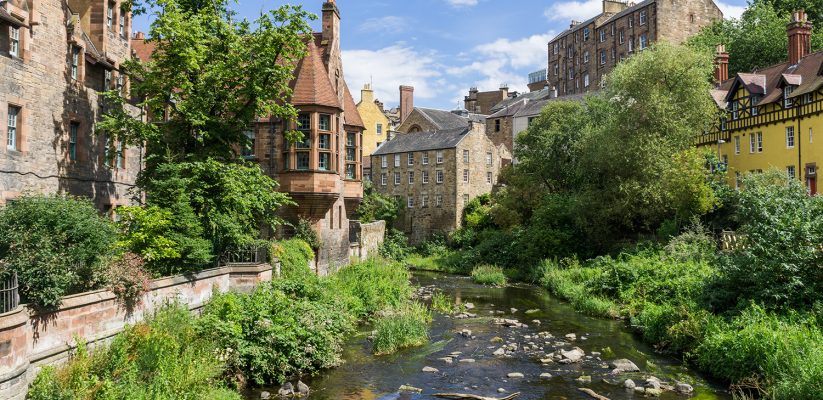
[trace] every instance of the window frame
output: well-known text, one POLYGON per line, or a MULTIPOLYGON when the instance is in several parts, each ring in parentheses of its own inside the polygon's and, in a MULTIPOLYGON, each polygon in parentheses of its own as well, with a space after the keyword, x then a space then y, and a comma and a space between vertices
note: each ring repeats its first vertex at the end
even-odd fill
POLYGON ((9 53, 11 56, 19 58, 20 56, 20 28, 15 26, 11 25, 9 29, 9 53))
POLYGON ((413 166, 414 164, 414 154, 413 152, 409 152, 408 154, 407 152, 407 165, 409 166, 413 166))
POLYGON ((437 151, 436 154, 436 164, 443 164, 444 162, 444 155, 443 151, 437 151))
POLYGON ((399 154, 395 154, 394 157, 394 167, 400 167, 401 159, 401 155, 399 154))
POLYGON ((442 207, 443 201, 443 195, 441 194, 437 194, 435 198, 435 206, 439 208, 442 207))
POLYGON ((470 181, 470 173, 469 169, 464 169, 463 172, 463 183, 469 183, 470 181))
POLYGON ((735 136, 734 139, 734 145, 735 155, 739 155, 741 152, 741 140, 740 136, 735 136))
POLYGON ((486 177, 487 183, 488 184, 492 184, 493 182, 493 174, 491 171, 487 171, 486 177))
POLYGON ((385 173, 381 173, 381 186, 387 186, 387 173, 383 172, 385 173))
POLYGON ((786 85, 783 89, 783 104, 784 108, 791 108, 793 102, 789 95, 793 92, 794 88, 790 85, 786 85))
POLYGON ((381 168, 387 168, 388 164, 388 159, 387 155, 381 155, 381 168))
POLYGON ((647 20, 647 11, 645 10, 641 10, 639 13, 639 25, 642 26, 646 24, 647 20))
POLYGON ((68 156, 70 161, 77 161, 77 147, 79 135, 80 123, 76 121, 70 121, 69 125, 68 156))
POLYGON ((332 116, 329 114, 320 113, 319 115, 318 124, 318 130, 327 132, 331 132, 332 130, 332 116), (328 121, 327 122, 327 125, 324 129, 324 120, 328 121))
POLYGON ((438 170, 436 170, 436 183, 438 184, 442 184, 444 181, 444 170, 440 169, 438 170))
POLYGON ((413 185, 414 183, 414 171, 408 171, 407 176, 408 174, 408 183, 409 185, 413 185))
POLYGON ((786 143, 787 149, 793 149, 795 146, 796 142, 796 138, 794 126, 787 126, 785 130, 786 139, 786 143))
POLYGON ((428 152, 423 152, 421 158, 422 165, 428 165, 429 163, 429 157, 428 152))
POLYGON ((114 31, 114 10, 116 6, 116 2, 110 1, 108 3, 106 18, 106 24, 107 28, 111 31, 114 31))
POLYGON ((422 171, 422 183, 424 184, 428 184, 430 180, 429 177, 429 171, 422 171))
POLYGON ((22 107, 12 104, 8 104, 7 111, 7 119, 6 123, 7 131, 7 144, 6 146, 7 150, 18 151, 19 147, 19 132, 21 121, 22 107))
POLYGON ((401 173, 397 171, 395 172, 394 173, 394 185, 400 185, 401 179, 400 174, 401 173))

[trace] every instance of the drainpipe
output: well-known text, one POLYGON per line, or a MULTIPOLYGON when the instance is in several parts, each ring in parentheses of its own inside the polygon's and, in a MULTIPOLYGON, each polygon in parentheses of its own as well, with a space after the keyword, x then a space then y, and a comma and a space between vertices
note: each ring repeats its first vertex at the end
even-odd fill
MULTIPOLYGON (((802 164, 802 142, 803 144, 802 136, 801 123, 802 119, 799 115, 797 118, 797 132, 796 136, 798 152, 798 170, 795 176, 803 183, 803 176, 805 169, 802 164)), ((797 113, 800 114, 799 108, 797 113)))

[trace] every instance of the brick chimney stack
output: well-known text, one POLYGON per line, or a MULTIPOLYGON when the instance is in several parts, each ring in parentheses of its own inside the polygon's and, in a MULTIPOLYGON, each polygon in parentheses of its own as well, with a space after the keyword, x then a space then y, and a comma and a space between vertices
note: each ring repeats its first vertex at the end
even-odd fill
POLYGON ((412 111, 414 107, 414 103, 413 98, 414 87, 413 86, 400 86, 400 121, 401 125, 405 120, 412 111))
POLYGON ((137 40, 145 40, 145 33, 141 31, 137 31, 139 32, 134 33, 134 39, 137 40))
POLYGON ((717 45, 714 65, 715 63, 714 78, 715 84, 719 85, 723 82, 729 79, 729 55, 726 51, 725 46, 721 44, 717 45))
POLYGON ((338 45, 340 26, 340 12, 334 0, 327 0, 322 7, 322 39, 333 46, 338 45))
POLYGON ((791 65, 795 65, 804 57, 810 53, 810 39, 812 31, 812 23, 808 22, 807 15, 803 9, 793 12, 791 21, 787 26, 788 43, 789 61, 791 65))

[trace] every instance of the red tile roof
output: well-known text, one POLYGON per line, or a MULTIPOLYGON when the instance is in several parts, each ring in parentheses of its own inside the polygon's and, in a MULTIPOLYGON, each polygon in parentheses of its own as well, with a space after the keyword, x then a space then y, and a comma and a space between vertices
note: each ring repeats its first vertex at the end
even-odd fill
POLYGON ((316 45, 314 40, 307 40, 307 56, 298 62, 295 73, 295 77, 290 86, 294 92, 291 101, 294 106, 309 105, 316 105, 332 107, 342 109, 342 105, 330 80, 328 72, 323 61, 323 54, 321 49, 316 45))

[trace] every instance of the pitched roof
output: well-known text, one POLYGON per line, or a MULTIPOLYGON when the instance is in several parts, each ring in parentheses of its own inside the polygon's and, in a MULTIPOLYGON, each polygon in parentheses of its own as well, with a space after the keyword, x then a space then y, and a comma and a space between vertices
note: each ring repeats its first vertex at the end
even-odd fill
POLYGON ((498 111, 494 113, 488 117, 489 119, 500 118, 511 116, 515 115, 520 109, 528 103, 528 99, 522 98, 518 101, 503 107, 498 111))
POLYGON ((358 127, 365 128, 364 123, 355 104, 352 96, 348 88, 347 84, 343 81, 344 97, 344 102, 343 106, 345 117, 345 125, 353 126, 358 127))
POLYGON ((437 131, 461 128, 467 127, 470 117, 474 120, 478 119, 477 114, 469 114, 466 116, 462 116, 450 111, 417 107, 414 108, 417 110, 435 126, 437 131))
POLYGON ((604 21, 597 25, 596 28, 608 24, 608 23, 635 11, 657 1, 658 0, 644 0, 617 13, 610 15, 603 13, 598 14, 593 17, 566 30, 565 30, 549 41, 552 42, 568 34, 578 30, 594 22, 598 19, 604 17, 608 17, 604 21))
POLYGON ((557 98, 546 99, 534 101, 530 101, 523 106, 514 116, 515 118, 530 117, 540 115, 542 111, 549 103, 557 101, 581 101, 589 94, 573 94, 557 98))
POLYGON ((307 55, 298 62, 295 72, 295 78, 290 85, 293 91, 291 102, 294 106, 307 105, 316 105, 332 107, 340 109, 343 108, 330 80, 323 59, 322 49, 318 48, 314 40, 307 40, 307 55))
POLYGON ((508 106, 510 106, 525 99, 529 99, 530 101, 541 100, 546 99, 550 97, 550 88, 543 88, 542 90, 522 94, 515 97, 511 97, 504 100, 500 102, 491 108, 490 112, 493 114, 508 106))
POLYGON ((783 100, 783 87, 787 84, 796 86, 789 97, 794 98, 815 91, 823 86, 823 52, 816 52, 808 55, 799 60, 796 65, 790 65, 788 61, 748 73, 740 73, 734 78, 723 82, 716 90, 723 91, 724 98, 722 102, 718 100, 716 93, 711 93, 721 107, 725 106, 725 102, 731 99, 737 88, 742 84, 750 93, 764 95, 758 104, 768 104, 783 100))
POLYGON ((466 136, 470 129, 467 125, 464 127, 434 132, 423 132, 404 134, 399 134, 392 139, 382 144, 372 155, 382 155, 418 151, 437 150, 455 148, 466 136))
POLYGON ((627 8, 615 14, 605 21, 603 24, 606 24, 612 21, 622 17, 637 10, 646 6, 652 3, 656 2, 656 0, 646 0, 638 3, 633 6, 627 8))
POLYGON ((151 58, 153 54, 156 50, 157 44, 154 42, 149 42, 144 39, 140 39, 132 38, 131 41, 131 46, 136 57, 142 62, 148 62, 151 58))

